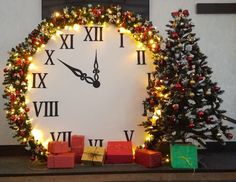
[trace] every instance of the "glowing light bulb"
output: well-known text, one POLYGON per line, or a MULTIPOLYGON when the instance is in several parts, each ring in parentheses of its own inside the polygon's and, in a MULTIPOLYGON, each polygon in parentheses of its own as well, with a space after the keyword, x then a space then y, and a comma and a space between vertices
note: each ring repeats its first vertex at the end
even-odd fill
POLYGON ((30 56, 29 58, 28 56, 28 60, 31 61, 34 59, 30 56))
POLYGON ((73 28, 75 31, 79 31, 79 25, 77 24, 75 24, 74 23, 73 28))
POLYGON ((54 15, 55 17, 59 17, 60 15, 60 13, 59 12, 55 12, 54 15))
POLYGON ((34 136, 35 140, 36 140, 40 141, 42 137, 42 133, 41 130, 37 129, 34 128, 32 131, 32 135, 34 136))

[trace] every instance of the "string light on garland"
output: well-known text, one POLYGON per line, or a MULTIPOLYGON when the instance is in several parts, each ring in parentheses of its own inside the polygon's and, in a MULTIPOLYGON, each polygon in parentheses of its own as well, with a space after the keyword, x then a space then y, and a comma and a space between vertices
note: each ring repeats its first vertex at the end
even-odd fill
POLYGON ((61 30, 65 29, 79 31, 80 26, 87 25, 93 25, 93 24, 105 26, 108 24, 114 25, 123 33, 131 34, 134 39, 140 43, 142 49, 149 49, 153 54, 153 59, 160 61, 163 57, 159 55, 160 51, 160 46, 162 39, 159 35, 159 33, 150 21, 143 20, 140 15, 137 15, 129 11, 123 11, 120 6, 112 6, 108 8, 99 5, 95 6, 89 5, 86 7, 76 7, 66 8, 59 12, 53 13, 51 17, 41 22, 36 29, 31 32, 25 40, 10 51, 6 66, 4 69, 4 76, 5 78, 3 83, 5 87, 3 96, 6 100, 6 117, 9 122, 9 127, 15 131, 15 136, 21 143, 26 145, 26 149, 31 151, 32 155, 31 159, 36 160, 45 161, 47 158, 47 151, 45 147, 45 142, 38 141, 32 132, 33 130, 31 122, 32 121, 28 114, 29 110, 27 106, 28 102, 26 95, 30 88, 30 84, 31 80, 28 74, 29 68, 36 69, 32 63, 34 62, 32 56, 39 51, 44 48, 46 43, 51 39, 56 40, 58 36, 62 33, 61 30))

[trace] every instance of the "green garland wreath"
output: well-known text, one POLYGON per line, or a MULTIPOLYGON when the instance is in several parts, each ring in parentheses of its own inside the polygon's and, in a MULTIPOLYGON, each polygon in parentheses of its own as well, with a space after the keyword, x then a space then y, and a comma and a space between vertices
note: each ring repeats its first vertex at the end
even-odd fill
POLYGON ((40 47, 47 43, 52 36, 59 30, 65 28, 65 26, 82 25, 90 24, 92 23, 101 25, 107 23, 117 26, 119 28, 124 28, 130 31, 134 38, 141 43, 153 53, 153 60, 159 60, 163 57, 159 54, 160 50, 160 44, 162 40, 157 31, 150 21, 143 20, 140 15, 127 11, 123 12, 120 6, 116 6, 104 7, 99 5, 95 6, 87 5, 89 6, 80 8, 78 7, 66 8, 61 12, 54 13, 51 18, 42 21, 37 28, 32 31, 25 40, 14 48, 9 53, 10 55, 7 61, 6 67, 4 69, 4 76, 5 78, 3 84, 5 85, 3 97, 7 100, 5 104, 6 116, 10 128, 15 131, 13 137, 16 137, 20 143, 26 145, 27 150, 31 151, 32 155, 31 160, 45 161, 47 158, 47 149, 37 140, 35 138, 32 133, 32 127, 28 113, 29 109, 27 106, 25 96, 28 90, 28 84, 27 75, 29 66, 32 61, 32 57, 40 47))

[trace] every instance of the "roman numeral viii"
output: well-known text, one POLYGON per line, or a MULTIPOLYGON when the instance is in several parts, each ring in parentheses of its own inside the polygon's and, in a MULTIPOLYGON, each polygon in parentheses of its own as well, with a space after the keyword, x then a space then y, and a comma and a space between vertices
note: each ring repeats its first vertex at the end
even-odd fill
POLYGON ((59 116, 58 111, 58 109, 59 101, 33 101, 33 103, 35 111, 36 117, 39 117, 40 113, 43 117, 57 117, 59 116))
POLYGON ((86 33, 87 33, 85 38, 84 41, 103 41, 103 27, 92 26, 92 27, 85 26, 84 29, 85 27, 86 33))

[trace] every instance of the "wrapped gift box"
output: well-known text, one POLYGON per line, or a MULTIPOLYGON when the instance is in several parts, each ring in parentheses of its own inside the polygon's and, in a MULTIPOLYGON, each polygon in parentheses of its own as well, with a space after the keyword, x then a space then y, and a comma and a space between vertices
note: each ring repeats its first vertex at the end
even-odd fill
POLYGON ((105 148, 101 147, 97 147, 89 146, 87 147, 85 147, 84 150, 81 160, 82 163, 86 165, 93 165, 100 166, 104 164, 105 152, 105 148))
POLYGON ((71 148, 79 148, 77 147, 82 148, 84 147, 84 138, 86 138, 82 135, 72 135, 71 140, 71 148))
POLYGON ((194 169, 198 168, 198 161, 197 152, 197 148, 195 145, 185 144, 173 144, 170 149, 171 159, 171 164, 173 168, 185 169, 188 168, 194 169))
POLYGON ((135 154, 135 162, 138 164, 140 164, 146 167, 150 168, 154 167, 158 167, 161 166, 161 153, 157 151, 155 151, 144 149, 136 149, 135 154))
POLYGON ((47 167, 50 168, 74 168, 75 166, 75 154, 73 153, 65 153, 61 154, 49 154, 48 156, 47 163, 47 167))
POLYGON ((133 161, 132 143, 133 142, 127 141, 109 141, 107 145, 106 163, 114 164, 125 163, 132 163, 133 161))
POLYGON ((82 135, 72 135, 71 140, 71 151, 75 153, 75 161, 76 163, 80 163, 81 162, 81 158, 84 150, 84 136, 82 135))
POLYGON ((52 141, 48 143, 48 152, 52 154, 56 154, 67 153, 69 151, 68 142, 58 141, 52 141))

